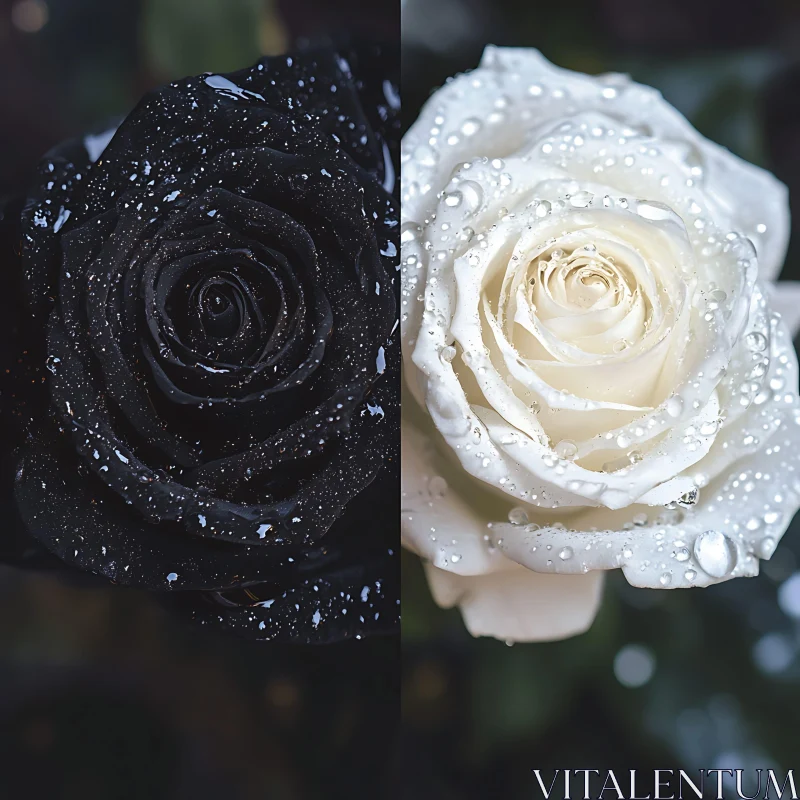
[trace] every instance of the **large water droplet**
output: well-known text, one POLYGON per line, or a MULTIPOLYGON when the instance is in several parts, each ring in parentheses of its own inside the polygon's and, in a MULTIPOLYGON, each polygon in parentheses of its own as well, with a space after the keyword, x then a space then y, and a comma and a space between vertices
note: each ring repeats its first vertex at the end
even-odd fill
POLYGON ((679 417, 683 408, 683 400, 679 395, 674 395, 665 400, 665 411, 672 417, 679 417))
POLYGON ((711 530, 700 534, 694 542, 694 555, 700 567, 709 575, 716 578, 720 578, 730 573, 736 565, 737 551, 734 543, 723 533, 711 530))
POLYGON ((745 338, 745 343, 750 350, 754 352, 762 352, 768 348, 768 341, 765 335, 759 332, 750 332, 745 338))
POLYGON ((558 457, 567 460, 573 460, 576 456, 578 452, 578 446, 574 441, 567 439, 558 442, 555 446, 554 451, 558 457))
POLYGON ((636 210, 639 215, 645 219, 652 221, 662 221, 674 218, 677 216, 667 205, 657 202, 651 201, 641 201, 636 205, 636 210))
POLYGON ((443 347, 442 347, 439 354, 440 358, 443 363, 451 363, 455 357, 457 352, 455 347, 448 345, 443 347))
POLYGON ((758 554, 760 558, 769 559, 775 550, 776 542, 772 537, 766 537, 759 543, 758 550, 758 554))
POLYGON ((482 205, 484 196, 483 189, 479 183, 469 180, 459 182, 458 186, 462 197, 462 202, 465 212, 472 214, 478 211, 482 205))
POLYGON ((591 204, 594 196, 591 192, 583 190, 585 191, 580 191, 572 195, 569 199, 570 205, 576 208, 586 208, 591 204))
POLYGON ((529 523, 529 518, 526 510, 521 507, 514 507, 509 511, 508 516, 509 522, 515 525, 525 525, 529 523))
POLYGON ((711 436, 717 433, 720 423, 719 419, 712 420, 706 421, 700 425, 699 430, 700 434, 706 436, 711 436))

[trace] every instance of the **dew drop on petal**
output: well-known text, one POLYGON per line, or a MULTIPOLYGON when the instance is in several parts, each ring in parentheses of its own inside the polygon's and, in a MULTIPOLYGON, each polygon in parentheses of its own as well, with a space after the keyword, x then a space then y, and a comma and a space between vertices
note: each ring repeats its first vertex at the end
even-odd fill
POLYGON ((576 456, 578 452, 578 446, 574 441, 567 439, 558 442, 555 446, 554 451, 559 458, 567 460, 573 460, 576 456))
POLYGON ((768 341, 765 335, 759 332, 750 332, 745 338, 745 343, 750 350, 754 352, 762 352, 768 348, 768 341))
POLYGON ((683 408, 683 399, 677 395, 673 395, 665 401, 665 411, 672 417, 679 417, 683 408))
POLYGON ((474 213, 482 207, 484 196, 483 189, 479 183, 469 180, 459 182, 459 188, 462 200, 464 210, 468 213, 474 213))
POLYGON ((713 420, 709 420, 704 422, 700 425, 699 430, 700 434, 704 436, 711 436, 717 433, 720 424, 718 418, 713 420))
POLYGON ((614 343, 613 348, 614 353, 621 353, 627 349, 629 345, 627 341, 623 337, 623 339, 618 340, 614 343))
POLYGON ((759 557, 766 559, 770 558, 775 548, 775 540, 771 537, 766 537, 759 543, 758 552, 759 557))
POLYGON ((651 221, 664 221, 674 218, 676 215, 667 205, 652 201, 640 201, 636 207, 636 212, 642 217, 651 221))
POLYGON ((700 567, 709 575, 716 578, 720 578, 730 573, 736 564, 737 552, 734 543, 724 534, 718 531, 709 530, 699 535, 694 544, 694 555, 700 567))
POLYGON ((585 191, 580 191, 572 195, 569 199, 570 205, 576 208, 586 208, 591 204, 594 196, 591 192, 583 190, 585 191))
POLYGON ((529 523, 529 518, 526 510, 521 507, 513 507, 508 514, 508 521, 515 525, 524 525, 529 523))
POLYGON ((469 137, 474 135, 481 130, 482 124, 480 120, 476 118, 469 118, 462 123, 461 128, 462 135, 469 137))
POLYGON ((451 363, 455 357, 457 352, 455 347, 450 345, 442 347, 440 351, 440 358, 443 363, 451 363))

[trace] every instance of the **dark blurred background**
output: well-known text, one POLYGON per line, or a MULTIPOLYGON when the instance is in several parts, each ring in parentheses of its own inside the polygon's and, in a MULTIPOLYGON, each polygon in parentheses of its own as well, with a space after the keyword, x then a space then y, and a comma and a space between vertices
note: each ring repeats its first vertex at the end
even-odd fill
MULTIPOLYGON (((800 740, 796 720, 800 711, 800 516, 758 578, 744 579, 697 591, 633 590, 619 573, 610 573, 602 610, 590 633, 562 643, 508 646, 494 640, 469 638, 457 610, 442 611, 432 604, 419 561, 408 555, 403 564, 403 710, 402 761, 408 768, 401 797, 428 800, 542 797, 531 769, 578 768, 627 769, 800 768, 800 740)), ((789 187, 793 206, 800 210, 800 7, 796 0, 749 2, 733 0, 601 0, 565 3, 528 0, 403 0, 402 49, 404 123, 410 126, 430 92, 451 75, 477 66, 484 44, 536 47, 558 65, 590 73, 629 72, 635 80, 654 85, 705 134, 743 157, 774 171, 789 187)), ((796 210, 792 245, 782 278, 800 280, 800 211, 796 210)))
MULTIPOLYGON (((296 800, 384 796, 399 714, 399 639, 389 637, 318 647, 259 645, 194 629, 163 610, 150 595, 126 589, 87 589, 44 574, 23 573, 0 566, 0 800, 218 800, 296 800)), ((62 139, 106 126, 109 120, 127 113, 146 90, 183 75, 243 68, 263 54, 277 54, 301 39, 312 43, 351 35, 397 40, 399 0, 372 2, 315 0, 0 0, 0 195, 24 191, 29 174, 42 154, 62 139)))

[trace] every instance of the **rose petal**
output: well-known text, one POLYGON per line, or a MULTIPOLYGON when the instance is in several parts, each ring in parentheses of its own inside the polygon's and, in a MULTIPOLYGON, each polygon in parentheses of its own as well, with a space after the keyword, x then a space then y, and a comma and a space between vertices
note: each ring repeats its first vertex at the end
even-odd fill
POLYGON ((473 636, 489 636, 509 642, 531 642, 559 640, 582 633, 589 628, 598 612, 602 595, 603 573, 592 573, 585 575, 554 575, 538 574, 522 569, 484 575, 466 577, 441 570, 426 564, 426 572, 433 597, 440 606, 447 607, 459 606, 467 628, 473 636))

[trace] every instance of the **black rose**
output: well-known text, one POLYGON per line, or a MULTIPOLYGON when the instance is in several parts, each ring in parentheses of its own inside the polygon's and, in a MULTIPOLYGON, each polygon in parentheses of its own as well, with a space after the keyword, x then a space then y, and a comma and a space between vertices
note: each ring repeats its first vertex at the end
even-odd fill
POLYGON ((398 218, 393 192, 397 141, 397 93, 381 48, 317 50, 264 59, 249 70, 183 79, 146 96, 115 132, 59 146, 46 157, 20 217, 6 209, 6 272, 18 271, 26 305, 16 322, 16 346, 4 385, 6 421, 17 447, 11 452, 19 527, 5 553, 36 553, 36 543, 70 566, 124 584, 168 592, 202 622, 228 625, 259 638, 323 641, 391 629, 398 619, 396 470, 399 416, 396 273, 398 218))

